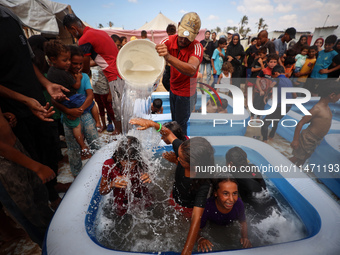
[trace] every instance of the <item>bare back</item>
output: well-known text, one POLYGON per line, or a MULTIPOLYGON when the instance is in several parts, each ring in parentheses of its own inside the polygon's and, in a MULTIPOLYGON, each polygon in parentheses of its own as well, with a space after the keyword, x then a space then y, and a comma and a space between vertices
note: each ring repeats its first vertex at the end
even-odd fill
POLYGON ((313 134, 320 138, 323 138, 328 132, 331 126, 332 118, 332 113, 327 103, 322 102, 318 102, 311 110, 312 116, 309 127, 308 128, 313 134))

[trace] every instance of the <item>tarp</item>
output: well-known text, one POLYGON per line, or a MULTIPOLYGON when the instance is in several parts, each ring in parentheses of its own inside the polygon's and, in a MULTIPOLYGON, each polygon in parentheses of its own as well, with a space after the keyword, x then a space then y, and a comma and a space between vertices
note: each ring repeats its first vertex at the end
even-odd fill
POLYGON ((28 27, 43 33, 58 35, 59 33, 59 29, 57 21, 59 17, 56 15, 62 12, 63 16, 69 12, 67 4, 58 3, 47 0, 0 0, 0 5, 4 6, 8 8, 17 15, 24 25, 28 27))
POLYGON ((174 24, 176 27, 177 29, 177 23, 168 18, 160 12, 153 20, 145 24, 137 30, 163 30, 165 31, 169 23, 170 24, 174 24))
MULTIPOLYGON (((129 42, 132 36, 136 36, 139 39, 141 39, 141 30, 122 30, 104 29, 100 29, 106 32, 110 35, 115 34, 121 37, 121 36, 125 36, 129 42)), ((152 41, 157 44, 163 39, 167 37, 168 36, 165 30, 147 30, 147 37, 152 41)), ((196 36, 196 40, 200 41, 204 39, 204 36, 206 29, 201 29, 197 37, 196 36)))

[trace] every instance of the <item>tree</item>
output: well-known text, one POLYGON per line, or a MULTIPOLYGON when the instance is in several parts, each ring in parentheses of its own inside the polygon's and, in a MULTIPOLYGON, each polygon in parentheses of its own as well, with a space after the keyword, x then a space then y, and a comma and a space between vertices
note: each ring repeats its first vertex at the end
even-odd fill
POLYGON ((248 24, 248 18, 245 14, 240 21, 240 26, 238 30, 239 34, 243 37, 247 37, 245 36, 252 30, 248 27, 244 27, 248 24))
POLYGON ((103 25, 100 23, 99 22, 98 28, 103 28, 103 25))
POLYGON ((268 25, 264 23, 266 21, 262 18, 261 17, 257 23, 256 22, 257 27, 257 31, 258 33, 261 29, 264 30, 268 28, 268 25))
POLYGON ((113 24, 110 20, 108 24, 110 28, 113 27, 114 23, 113 24))
POLYGON ((228 27, 224 29, 225 34, 226 33, 230 30, 232 30, 236 33, 238 33, 238 29, 235 25, 234 27, 228 26, 228 27))

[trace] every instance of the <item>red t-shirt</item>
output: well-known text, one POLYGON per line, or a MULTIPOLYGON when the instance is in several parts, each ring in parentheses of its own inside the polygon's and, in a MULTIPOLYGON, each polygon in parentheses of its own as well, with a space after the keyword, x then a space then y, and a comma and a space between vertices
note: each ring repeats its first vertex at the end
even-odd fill
MULTIPOLYGON (((257 78, 261 79, 260 80, 260 84, 262 91, 266 92, 265 93, 270 89, 270 85, 271 85, 273 81, 271 77, 272 75, 272 69, 268 68, 270 67, 265 67, 267 68, 262 69, 258 75, 257 78)), ((254 91, 258 93, 259 93, 257 86, 254 86, 254 91)))
MULTIPOLYGON (((188 62, 190 57, 194 56, 198 58, 200 62, 202 62, 203 56, 203 46, 199 41, 195 40, 191 43, 190 43, 188 47, 179 50, 177 40, 179 35, 173 35, 162 40, 161 43, 166 45, 168 49, 169 54, 175 57, 184 62, 188 62)), ((172 92, 176 95, 180 96, 189 97, 195 94, 196 88, 196 80, 198 69, 196 74, 192 77, 182 74, 175 68, 171 66, 170 88, 172 92)))
POLYGON ((120 77, 117 68, 116 64, 116 60, 118 52, 118 48, 110 36, 106 32, 88 27, 85 27, 83 34, 79 40, 79 46, 83 51, 85 56, 89 56, 100 66, 109 82, 117 79, 117 76, 120 77))
MULTIPOLYGON (((146 201, 150 202, 150 198, 147 186, 141 182, 140 176, 145 172, 147 172, 147 167, 145 164, 145 169, 141 169, 138 165, 126 172, 118 166, 112 157, 104 162, 102 169, 102 176, 108 179, 109 182, 115 178, 119 176, 126 175, 128 176, 131 183, 131 188, 130 192, 133 194, 134 202, 139 201, 137 200, 142 198, 146 201)), ((128 199, 129 195, 126 191, 126 189, 114 188, 113 194, 115 203, 117 207, 117 213, 121 216, 125 214, 128 208, 128 199)), ((146 203, 146 207, 150 204, 146 203)))

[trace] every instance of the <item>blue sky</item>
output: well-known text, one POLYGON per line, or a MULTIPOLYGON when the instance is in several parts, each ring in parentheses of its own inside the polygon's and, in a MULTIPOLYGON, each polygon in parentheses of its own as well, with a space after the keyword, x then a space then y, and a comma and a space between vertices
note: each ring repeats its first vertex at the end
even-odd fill
POLYGON ((249 19, 248 27, 255 33, 257 32, 255 24, 260 17, 265 18, 265 23, 269 25, 269 31, 276 30, 281 30, 293 26, 300 31, 314 31, 314 27, 322 27, 327 19, 326 26, 336 25, 340 25, 340 0, 287 0, 283 1, 277 0, 243 0, 239 1, 219 0, 149 0, 106 0, 57 0, 58 2, 70 4, 77 16, 89 24, 94 27, 98 27, 99 23, 106 27, 109 21, 113 22, 115 27, 124 27, 124 29, 137 29, 147 22, 151 21, 160 11, 166 16, 177 23, 185 12, 194 11, 200 15, 202 23, 202 28, 212 29, 218 27, 223 28, 229 26, 237 26, 243 15, 247 15, 249 19))

